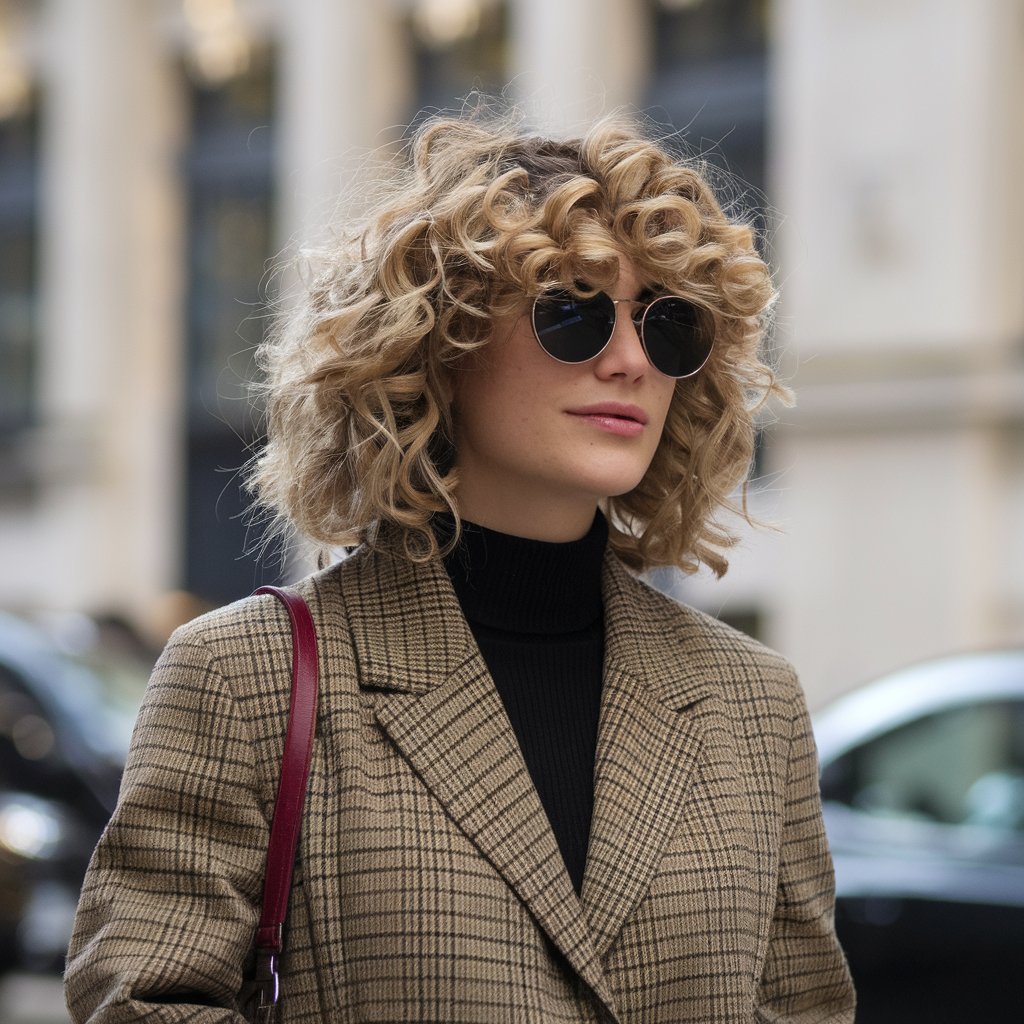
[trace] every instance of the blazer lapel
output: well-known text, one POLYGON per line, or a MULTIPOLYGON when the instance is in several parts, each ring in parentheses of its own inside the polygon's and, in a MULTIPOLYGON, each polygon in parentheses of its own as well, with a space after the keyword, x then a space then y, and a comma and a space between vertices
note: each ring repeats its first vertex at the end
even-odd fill
POLYGON ((705 717, 696 707, 715 693, 707 673, 678 642, 678 625, 669 630, 663 600, 630 576, 612 556, 608 556, 604 580, 606 652, 595 770, 594 812, 581 897, 597 953, 603 956, 649 889, 665 850, 676 830, 693 771, 703 754, 705 717))
POLYGON ((375 572, 360 571, 345 595, 362 688, 375 691, 375 717, 394 745, 456 823, 507 882, 557 948, 605 1006, 614 1021, 619 1018, 583 912, 498 693, 463 616, 443 566, 437 563, 417 566, 382 552, 373 556, 375 572))

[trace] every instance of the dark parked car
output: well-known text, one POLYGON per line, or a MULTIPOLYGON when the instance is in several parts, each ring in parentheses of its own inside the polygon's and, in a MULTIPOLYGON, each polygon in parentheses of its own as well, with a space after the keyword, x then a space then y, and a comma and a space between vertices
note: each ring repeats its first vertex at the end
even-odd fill
POLYGON ((838 930, 858 986, 858 1024, 1024 1021, 1024 650, 967 654, 926 663, 892 674, 835 702, 816 718, 825 818, 836 869, 838 930))
POLYGON ((0 971, 18 967, 51 968, 61 964, 86 863, 115 802, 133 721, 146 677, 144 665, 127 671, 108 666, 100 672, 62 651, 45 633, 14 617, 0 614, 0 971))

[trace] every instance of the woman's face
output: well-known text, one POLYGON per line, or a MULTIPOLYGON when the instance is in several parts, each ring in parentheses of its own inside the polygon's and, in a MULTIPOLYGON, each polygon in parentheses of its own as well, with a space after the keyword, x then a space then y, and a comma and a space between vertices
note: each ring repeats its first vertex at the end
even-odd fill
MULTIPOLYGON (((457 371, 454 393, 456 460, 460 480, 455 495, 462 518, 515 535, 554 541, 577 539, 589 529, 599 500, 631 491, 645 475, 659 442, 676 383, 650 366, 631 318, 635 303, 617 303, 614 333, 607 347, 596 358, 581 364, 562 364, 544 353, 534 336, 528 306, 515 316, 495 321, 491 341, 457 371)), ((618 281, 608 291, 613 299, 637 300, 644 288, 631 261, 620 256, 618 281)))

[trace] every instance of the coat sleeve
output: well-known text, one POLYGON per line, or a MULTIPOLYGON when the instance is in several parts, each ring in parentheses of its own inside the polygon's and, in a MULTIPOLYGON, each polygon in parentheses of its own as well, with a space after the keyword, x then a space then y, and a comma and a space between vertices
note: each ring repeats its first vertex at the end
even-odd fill
POLYGON ((137 721, 117 807, 93 855, 80 898, 65 976, 65 995, 73 1024, 120 1024, 131 1021, 244 1024, 236 1004, 244 965, 254 934, 269 829, 258 794, 252 741, 235 699, 197 624, 178 630, 156 665, 137 721))
POLYGON ((802 695, 798 692, 791 734, 779 866, 779 882, 768 950, 759 988, 756 1021, 760 1024, 853 1024, 855 999, 851 977, 834 929, 834 873, 823 824, 818 783, 818 763, 808 714, 802 695))

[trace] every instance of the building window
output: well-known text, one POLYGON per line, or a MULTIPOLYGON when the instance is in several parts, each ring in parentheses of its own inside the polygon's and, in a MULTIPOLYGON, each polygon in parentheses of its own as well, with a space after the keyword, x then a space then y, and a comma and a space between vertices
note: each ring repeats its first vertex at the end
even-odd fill
POLYGON ((768 0, 651 0, 654 26, 654 67, 646 100, 647 111, 658 121, 666 120, 684 134, 684 142, 689 151, 695 151, 762 193, 765 187, 767 103, 767 55, 770 6, 768 0))
POLYGON ((255 373, 254 354, 266 331, 265 274, 272 253, 273 145, 273 67, 270 52, 255 50, 244 70, 215 82, 194 75, 190 81, 191 132, 185 167, 189 201, 187 277, 188 374, 185 586, 209 601, 222 602, 241 596, 276 574, 276 563, 258 563, 251 553, 260 539, 248 530, 244 513, 247 503, 239 471, 260 441, 257 410, 253 409, 248 390, 255 373))
POLYGON ((35 417, 34 361, 38 337, 37 292, 37 250, 39 175, 37 103, 29 96, 18 107, 0 114, 0 435, 8 436, 32 424, 35 417))
MULTIPOLYGON (((770 0, 650 0, 654 43, 653 70, 644 106, 656 121, 667 122, 682 133, 682 149, 707 159, 719 196, 730 206, 730 213, 754 225, 762 257, 771 262, 772 216, 766 194, 768 98, 768 50, 771 9, 770 0)), ((755 482, 763 476, 770 437, 759 431, 751 477, 755 482)))
POLYGON ((413 57, 416 85, 416 117, 428 111, 450 108, 475 88, 492 95, 500 92, 508 78, 508 31, 506 5, 498 0, 413 0, 405 21, 413 57))

